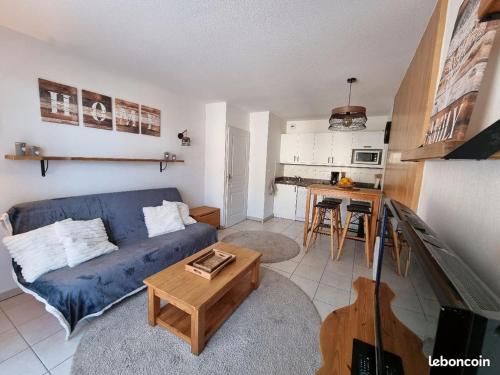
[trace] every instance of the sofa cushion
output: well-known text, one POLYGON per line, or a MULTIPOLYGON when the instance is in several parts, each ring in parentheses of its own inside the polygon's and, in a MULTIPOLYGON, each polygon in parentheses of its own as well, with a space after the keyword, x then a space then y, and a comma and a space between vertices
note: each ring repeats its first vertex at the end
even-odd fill
POLYGON ((153 274, 212 244, 217 241, 217 232, 212 226, 202 223, 198 223, 187 226, 185 230, 174 232, 148 239, 125 242, 120 245, 120 250, 94 258, 73 268, 65 267, 48 273, 40 277, 32 283, 26 283, 23 279, 20 271, 20 267, 14 264, 14 268, 19 282, 25 287, 38 295, 63 315, 72 331, 79 320, 89 315, 101 312, 117 301, 144 286, 143 280, 153 274))
POLYGON ((35 229, 69 218, 76 220, 89 220, 101 217, 106 228, 110 241, 120 246, 122 242, 131 241, 136 241, 148 238, 148 234, 144 221, 142 207, 161 205, 163 200, 172 201, 182 201, 177 188, 164 188, 162 189, 154 189, 122 192, 88 195, 54 199, 25 203, 14 206, 8 212, 13 229, 13 234, 23 233, 35 229))

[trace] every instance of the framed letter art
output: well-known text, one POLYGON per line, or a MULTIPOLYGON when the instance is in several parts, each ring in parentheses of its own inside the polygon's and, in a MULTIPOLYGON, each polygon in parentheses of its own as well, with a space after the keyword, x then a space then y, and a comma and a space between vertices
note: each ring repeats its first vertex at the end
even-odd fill
POLYGON ((63 124, 78 126, 79 124, 77 88, 38 78, 39 87, 40 107, 42 121, 63 124))
POLYGON ((161 129, 161 111, 147 106, 141 105, 141 134, 149 135, 153 136, 160 137, 161 129))
POLYGON ((84 90, 82 90, 83 121, 85 127, 109 130, 113 130, 112 117, 112 102, 111 97, 84 90))
POLYGON ((115 116, 116 130, 118 131, 139 134, 139 104, 115 98, 115 111, 114 109, 115 116))

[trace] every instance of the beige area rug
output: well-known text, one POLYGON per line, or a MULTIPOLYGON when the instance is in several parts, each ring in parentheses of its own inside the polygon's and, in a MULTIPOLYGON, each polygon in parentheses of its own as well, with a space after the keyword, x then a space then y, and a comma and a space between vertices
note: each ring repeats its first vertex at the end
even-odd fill
POLYGON ((210 375, 227 374, 252 375, 314 374, 321 365, 319 346, 320 317, 314 305, 306 294, 290 280, 271 270, 263 268, 261 286, 251 293, 248 297, 210 339, 203 352, 198 356, 192 355, 188 344, 160 326, 150 327, 147 322, 147 294, 143 292, 122 302, 91 323, 81 340, 74 357, 71 375, 136 375, 140 374, 157 375, 210 375))
POLYGON ((291 259, 298 255, 300 251, 299 245, 292 239, 281 234, 265 231, 241 231, 236 233, 230 234, 222 238, 223 242, 229 243, 240 246, 245 247, 259 251, 263 254, 261 261, 265 263, 273 263, 280 262, 291 259))

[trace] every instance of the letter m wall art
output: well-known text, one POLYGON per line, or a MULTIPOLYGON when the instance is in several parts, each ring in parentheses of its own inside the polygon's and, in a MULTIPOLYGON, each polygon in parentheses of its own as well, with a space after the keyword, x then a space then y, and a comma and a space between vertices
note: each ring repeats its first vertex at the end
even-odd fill
POLYGON ((78 105, 77 88, 65 85, 42 79, 38 79, 39 85, 40 106, 42 122, 43 121, 62 124, 66 124, 79 126, 78 105))

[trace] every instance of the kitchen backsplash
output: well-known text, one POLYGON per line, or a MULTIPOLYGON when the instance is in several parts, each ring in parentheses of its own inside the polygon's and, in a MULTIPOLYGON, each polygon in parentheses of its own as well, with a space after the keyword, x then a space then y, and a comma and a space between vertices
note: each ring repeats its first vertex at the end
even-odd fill
POLYGON ((296 176, 306 178, 329 180, 330 178, 330 172, 335 171, 342 172, 346 172, 346 176, 357 182, 371 183, 375 183, 376 175, 379 174, 383 174, 383 169, 358 168, 342 167, 320 166, 289 165, 284 165, 283 176, 288 177, 292 177, 296 176))

